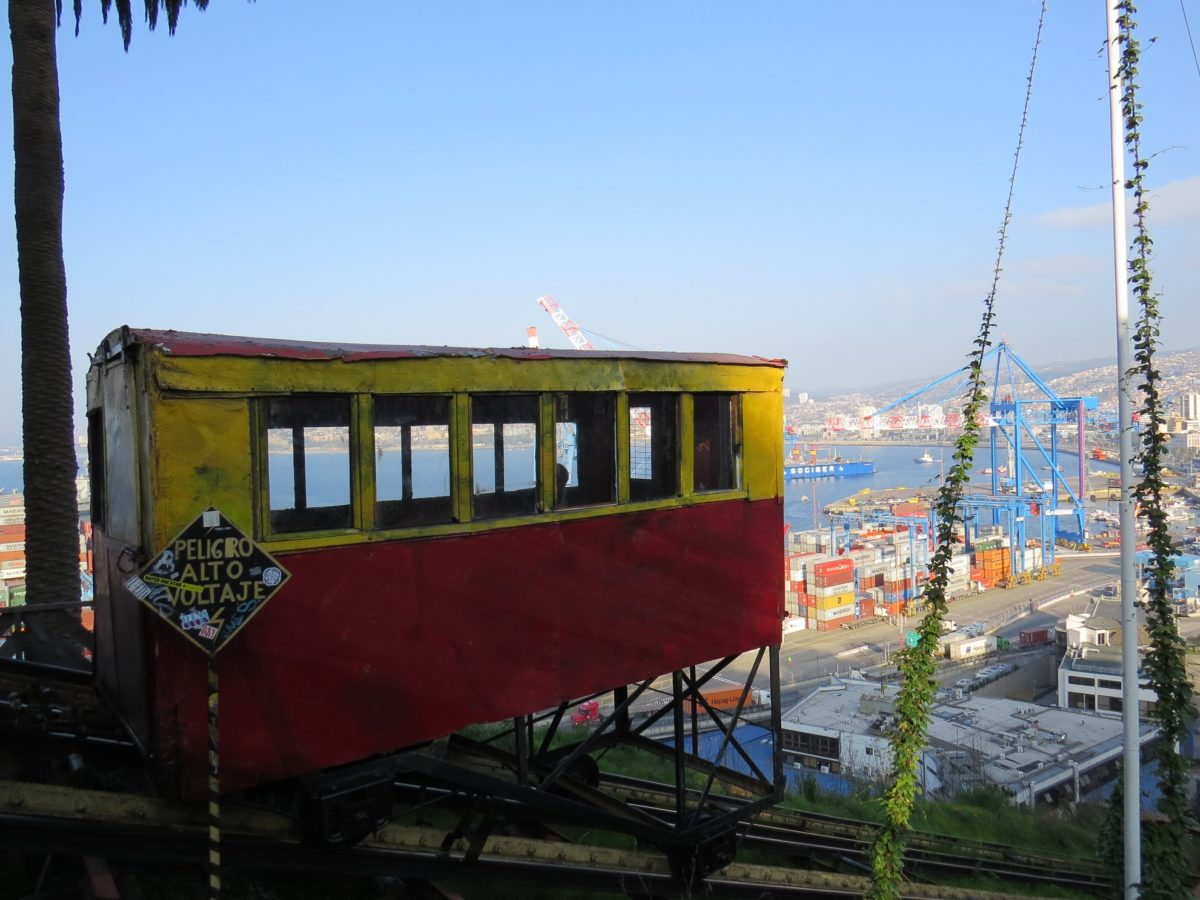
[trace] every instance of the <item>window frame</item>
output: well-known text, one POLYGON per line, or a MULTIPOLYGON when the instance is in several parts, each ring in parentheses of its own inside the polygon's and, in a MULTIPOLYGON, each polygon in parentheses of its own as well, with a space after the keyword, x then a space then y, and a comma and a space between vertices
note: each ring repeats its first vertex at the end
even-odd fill
MULTIPOLYGON (((618 427, 617 411, 618 405, 615 391, 554 391, 549 393, 552 409, 553 427, 549 437, 554 453, 554 465, 544 471, 554 472, 554 479, 550 486, 550 504, 544 507, 549 511, 561 512, 580 509, 611 507, 618 504, 620 494, 619 483, 621 474, 618 468, 619 458, 617 435, 618 427), (608 409, 602 410, 607 419, 607 436, 609 493, 604 499, 593 499, 582 502, 567 502, 567 490, 564 484, 561 497, 557 483, 559 462, 558 457, 558 426, 564 422, 559 419, 560 401, 570 402, 575 397, 597 398, 604 401, 608 409)), ((576 475, 583 475, 578 454, 576 460, 576 475)), ((599 458, 600 454, 588 456, 589 469, 593 459, 599 458)), ((576 492, 583 488, 582 482, 573 486, 576 492)), ((576 432, 577 442, 580 435, 576 432)))
POLYGON ((433 391, 385 392, 381 391, 276 393, 253 396, 250 408, 254 460, 251 478, 258 534, 263 542, 282 543, 321 539, 368 539, 373 535, 401 538, 457 533, 545 521, 570 520, 684 506, 745 496, 744 391, 630 390, 572 390, 554 389, 479 391, 452 389, 433 391), (269 439, 271 402, 309 396, 346 402, 348 410, 349 502, 349 525, 281 531, 272 525, 269 439), (448 400, 450 519, 443 521, 381 526, 377 521, 378 475, 375 443, 376 400, 392 397, 440 397, 448 400), (475 514, 474 402, 477 397, 532 397, 536 403, 534 450, 534 504, 528 509, 482 516, 475 514), (615 431, 615 500, 585 505, 556 505, 554 482, 545 475, 556 471, 556 399, 562 394, 592 394, 611 396, 615 431), (674 398, 676 493, 650 498, 632 497, 630 418, 631 398, 659 394, 674 398), (695 491, 695 399, 696 395, 726 395, 732 400, 733 487, 695 491))
POLYGON ((689 496, 708 496, 738 493, 744 491, 744 404, 741 391, 693 391, 688 393, 687 414, 689 427, 683 451, 690 461, 685 493, 689 496), (701 489, 696 486, 696 397, 726 397, 731 407, 728 417, 729 421, 730 461, 729 471, 732 481, 732 485, 701 489))
MULTIPOLYGON (((467 506, 469 510, 468 522, 503 521, 536 517, 547 511, 546 497, 547 491, 544 477, 547 435, 546 420, 547 394, 552 398, 552 392, 540 391, 479 391, 465 392, 468 399, 467 412, 467 431, 465 437, 469 467, 467 506), (503 460, 504 446, 503 425, 510 423, 497 422, 476 422, 476 403, 478 399, 505 398, 532 398, 534 409, 532 423, 535 429, 533 440, 534 480, 532 509, 486 515, 479 515, 477 511, 477 497, 509 493, 516 494, 527 489, 497 491, 495 480, 491 493, 477 493, 474 446, 474 429, 476 425, 491 424, 493 428, 493 458, 501 460, 495 471, 502 472, 505 467, 503 460), (498 439, 500 455, 495 454, 498 439)), ((550 429, 551 453, 553 450, 553 429, 550 429)))
MULTIPOLYGON (((685 410, 689 394, 677 391, 622 391, 624 401, 618 433, 626 441, 626 454, 620 462, 619 477, 623 483, 626 502, 633 504, 645 504, 649 507, 677 504, 685 495, 685 486, 690 478, 689 472, 690 458, 685 451, 690 430, 690 410, 685 410), (673 493, 663 495, 633 498, 635 481, 632 477, 633 453, 632 426, 632 409, 636 408, 632 397, 660 396, 673 399, 673 419, 674 443, 672 464, 674 468, 675 480, 673 493)), ((653 465, 654 448, 652 437, 649 451, 653 465)))
POLYGON ((364 532, 362 493, 363 470, 360 458, 362 450, 361 430, 363 395, 356 393, 335 393, 303 392, 294 394, 274 394, 258 397, 252 407, 251 423, 257 437, 253 483, 257 495, 255 507, 258 514, 258 530, 264 541, 285 541, 324 536, 338 536, 364 532), (269 436, 270 426, 269 404, 273 401, 293 399, 308 396, 326 399, 344 399, 347 404, 347 435, 349 524, 345 526, 308 528, 283 531, 276 530, 272 521, 269 436))
MULTIPOLYGON (((460 512, 456 501, 457 419, 456 392, 406 392, 402 393, 374 393, 364 396, 360 426, 362 438, 359 459, 360 483, 363 511, 363 531, 386 534, 410 532, 417 529, 438 528, 460 522, 460 512), (378 455, 375 447, 376 430, 381 427, 404 427, 391 425, 379 425, 377 410, 380 400, 386 401, 390 399, 446 400, 446 409, 448 480, 448 518, 440 521, 379 525, 379 503, 395 502, 397 498, 381 500, 379 493, 378 455)), ((411 457, 412 450, 410 443, 406 454, 411 457)), ((400 450, 403 458, 406 453, 403 444, 400 450)), ((411 464, 410 460, 410 484, 411 488, 411 464)), ((426 498, 409 498, 418 500, 426 498)))

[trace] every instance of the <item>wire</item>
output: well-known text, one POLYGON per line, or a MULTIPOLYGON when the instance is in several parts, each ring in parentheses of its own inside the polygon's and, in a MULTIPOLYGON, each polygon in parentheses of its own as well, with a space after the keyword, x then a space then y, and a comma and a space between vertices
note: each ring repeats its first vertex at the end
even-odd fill
POLYGON ((1186 32, 1188 37, 1189 43, 1198 75, 1200 75, 1200 57, 1198 57, 1194 41, 1192 36, 1184 2, 1184 0, 1180 0, 1181 14, 1182 12, 1186 32))
POLYGON ((645 350, 645 348, 612 338, 591 330, 580 328, 580 330, 589 336, 593 336, 614 345, 635 350, 645 350))

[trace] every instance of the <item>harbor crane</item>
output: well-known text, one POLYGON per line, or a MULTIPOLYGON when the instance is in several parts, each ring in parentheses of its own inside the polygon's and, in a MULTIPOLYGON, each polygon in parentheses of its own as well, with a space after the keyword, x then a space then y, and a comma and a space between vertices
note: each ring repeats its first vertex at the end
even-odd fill
POLYGON ((595 346, 591 342, 551 295, 546 294, 536 299, 562 331, 575 350, 596 350, 595 346))
MULTIPOLYGON (((1052 565, 1057 540, 1084 544, 1086 532, 1086 468, 1085 431, 1090 417, 1097 417, 1097 397, 1061 397, 1003 340, 983 356, 983 363, 993 374, 987 411, 980 414, 979 423, 987 435, 989 460, 983 474, 990 476, 990 492, 966 494, 961 502, 968 546, 977 535, 982 515, 989 515, 993 526, 1004 526, 1009 537, 1012 572, 1019 577, 1026 569, 1025 553, 1027 522, 1037 519, 1042 567, 1052 565), (1068 425, 1075 430, 1075 449, 1059 450, 1059 428, 1068 425), (1075 485, 1068 481, 1063 455, 1070 453, 1077 457, 1075 485)), ((949 385, 946 398, 961 397, 967 388, 967 371, 962 367, 873 412, 874 426, 885 430, 901 416, 888 414, 902 405, 949 385)))

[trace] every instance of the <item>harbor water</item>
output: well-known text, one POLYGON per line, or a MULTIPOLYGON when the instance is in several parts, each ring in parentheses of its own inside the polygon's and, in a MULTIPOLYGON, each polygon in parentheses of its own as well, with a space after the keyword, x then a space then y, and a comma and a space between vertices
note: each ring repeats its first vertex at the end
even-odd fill
MULTIPOLYGON (((845 477, 785 481, 784 519, 794 530, 808 530, 818 521, 822 507, 856 496, 864 490, 902 493, 906 490, 937 489, 943 474, 951 467, 953 448, 916 444, 830 447, 820 447, 820 455, 839 454, 849 459, 861 458, 871 460, 875 469, 874 474, 845 477), (923 463, 916 460, 927 450, 934 462, 923 463)), ((316 504, 348 502, 348 456, 338 453, 321 453, 308 456, 310 502, 316 504)), ((443 455, 432 451, 419 451, 414 454, 414 479, 418 496, 444 492, 449 475, 443 455)), ((524 483, 533 480, 533 450, 521 448, 507 451, 506 469, 524 483)), ((0 464, 0 488, 5 493, 22 490, 22 460, 2 460, 0 464)), ((382 482, 397 480, 401 455, 388 453, 379 458, 382 482)), ((988 465, 986 454, 980 453, 975 460, 977 487, 980 491, 988 489, 978 471, 988 465)), ((272 468, 290 466, 290 456, 271 454, 272 468)), ((1116 469, 1115 464, 1088 460, 1089 468, 1102 467, 1116 469)), ((1075 480, 1068 469, 1067 480, 1074 486, 1075 480)), ((1067 457, 1069 466, 1074 464, 1074 457, 1067 457)))

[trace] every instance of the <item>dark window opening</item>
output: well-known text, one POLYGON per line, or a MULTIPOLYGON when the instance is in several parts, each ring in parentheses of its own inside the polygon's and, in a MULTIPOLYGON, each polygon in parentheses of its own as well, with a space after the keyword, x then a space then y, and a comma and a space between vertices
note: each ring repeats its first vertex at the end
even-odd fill
POLYGON ((679 495, 678 456, 678 396, 673 394, 633 393, 629 395, 629 416, 630 452, 629 467, 630 501, 641 501, 674 497, 679 495))
POLYGON ((784 746, 797 752, 820 757, 827 759, 838 760, 840 753, 840 738, 824 735, 818 735, 789 729, 784 731, 784 746), (789 743, 787 735, 792 735, 789 743))
POLYGON ((561 508, 614 503, 616 498, 615 396, 607 393, 571 393, 555 395, 555 508, 561 508))
POLYGON ((90 500, 90 517, 94 528, 104 529, 106 525, 105 516, 106 512, 105 493, 107 489, 105 474, 105 438, 103 410, 99 409, 88 412, 88 465, 90 500))
POLYGON ((1094 695, 1075 692, 1068 692, 1068 708, 1089 711, 1096 711, 1096 698, 1094 695))
POLYGON ((472 397, 471 406, 472 414, 473 518, 489 518, 537 513, 538 508, 538 490, 537 451, 539 400, 536 395, 481 395, 472 397))
POLYGON ((311 395, 296 395, 266 401, 269 511, 271 532, 283 533, 348 528, 352 526, 350 464, 350 404, 348 398, 311 395))
POLYGON ((450 397, 442 396, 382 396, 374 399, 375 486, 376 490, 375 526, 382 529, 452 522, 453 514, 451 495, 450 397))
POLYGON ((693 490, 698 492, 735 489, 738 485, 737 454, 740 448, 737 438, 737 410, 736 397, 731 394, 695 394, 693 400, 694 444, 693 449, 693 490))

